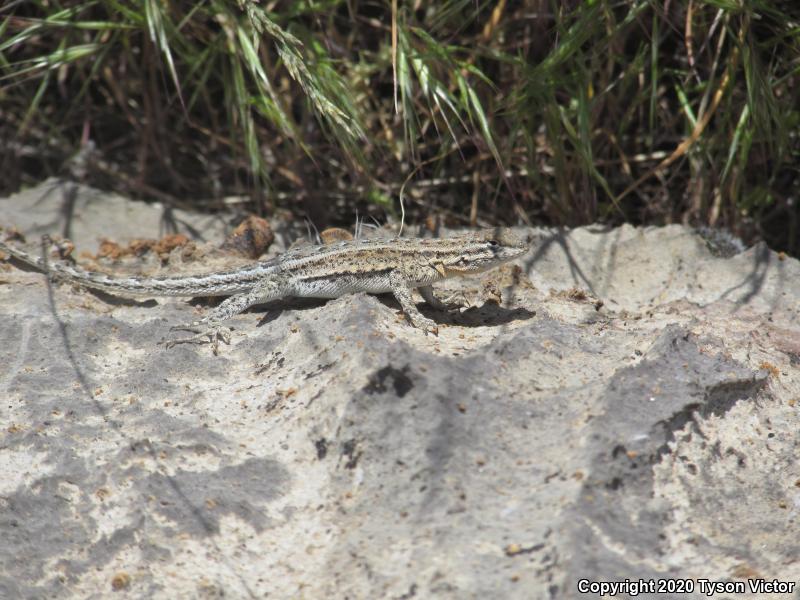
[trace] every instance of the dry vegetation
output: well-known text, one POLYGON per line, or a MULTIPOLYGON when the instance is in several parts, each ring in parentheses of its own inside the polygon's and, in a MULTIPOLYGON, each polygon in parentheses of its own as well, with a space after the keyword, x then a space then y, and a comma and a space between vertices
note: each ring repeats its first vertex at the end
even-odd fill
POLYGON ((231 202, 260 215, 282 206, 323 226, 353 222, 355 214, 396 215, 401 188, 410 220, 438 216, 457 224, 507 222, 576 225, 592 222, 683 223, 726 227, 749 240, 761 236, 777 249, 799 254, 800 182, 800 7, 795 0, 538 1, 264 0, 138 0, 10 0, 0 10, 0 192, 7 193, 55 174, 136 196, 212 210, 231 202))

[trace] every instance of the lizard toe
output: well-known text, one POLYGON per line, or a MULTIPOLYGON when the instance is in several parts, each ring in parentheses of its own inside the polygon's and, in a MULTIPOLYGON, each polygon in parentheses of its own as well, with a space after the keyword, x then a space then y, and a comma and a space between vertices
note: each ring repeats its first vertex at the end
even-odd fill
POLYGON ((438 325, 433 320, 420 316, 412 320, 412 325, 417 328, 421 330, 426 334, 430 333, 434 335, 438 335, 438 325))
POLYGON ((444 303, 449 311, 457 310, 470 305, 464 293, 462 292, 457 292, 444 299, 444 303))
POLYGON ((171 348, 179 344, 211 344, 212 352, 216 355, 218 351, 220 340, 229 346, 231 338, 231 328, 219 325, 215 325, 204 329, 195 327, 180 326, 171 328, 173 330, 181 330, 195 332, 196 335, 189 337, 170 340, 165 343, 166 348, 171 348))
POLYGON ((180 325, 171 326, 169 331, 187 331, 193 333, 200 333, 204 330, 201 329, 202 323, 200 322, 192 322, 192 323, 180 325))

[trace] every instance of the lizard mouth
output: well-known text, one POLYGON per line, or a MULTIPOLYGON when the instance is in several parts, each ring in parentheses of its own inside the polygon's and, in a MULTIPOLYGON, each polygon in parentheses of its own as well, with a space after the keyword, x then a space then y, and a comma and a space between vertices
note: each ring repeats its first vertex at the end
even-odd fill
POLYGON ((477 273, 489 270, 495 266, 499 266, 499 262, 487 263, 489 264, 478 263, 474 263, 465 266, 455 265, 445 267, 446 272, 450 275, 459 275, 471 273, 477 273))

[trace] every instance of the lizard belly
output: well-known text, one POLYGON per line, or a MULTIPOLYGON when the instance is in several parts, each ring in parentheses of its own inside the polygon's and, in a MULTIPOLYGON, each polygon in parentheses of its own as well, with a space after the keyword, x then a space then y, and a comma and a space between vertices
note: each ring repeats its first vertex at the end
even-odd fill
POLYGON ((336 298, 344 295, 361 292, 374 293, 386 293, 392 291, 388 272, 367 276, 360 274, 341 274, 334 279, 326 278, 301 280, 295 283, 293 287, 294 295, 300 297, 327 298, 336 298))

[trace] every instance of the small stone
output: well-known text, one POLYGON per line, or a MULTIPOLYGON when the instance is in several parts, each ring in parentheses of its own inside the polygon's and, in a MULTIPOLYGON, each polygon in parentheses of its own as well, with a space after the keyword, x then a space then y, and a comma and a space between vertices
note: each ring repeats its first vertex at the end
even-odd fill
POLYGON ((126 589, 130 586, 131 578, 126 572, 120 572, 115 574, 111 581, 111 586, 114 591, 118 591, 126 589))

